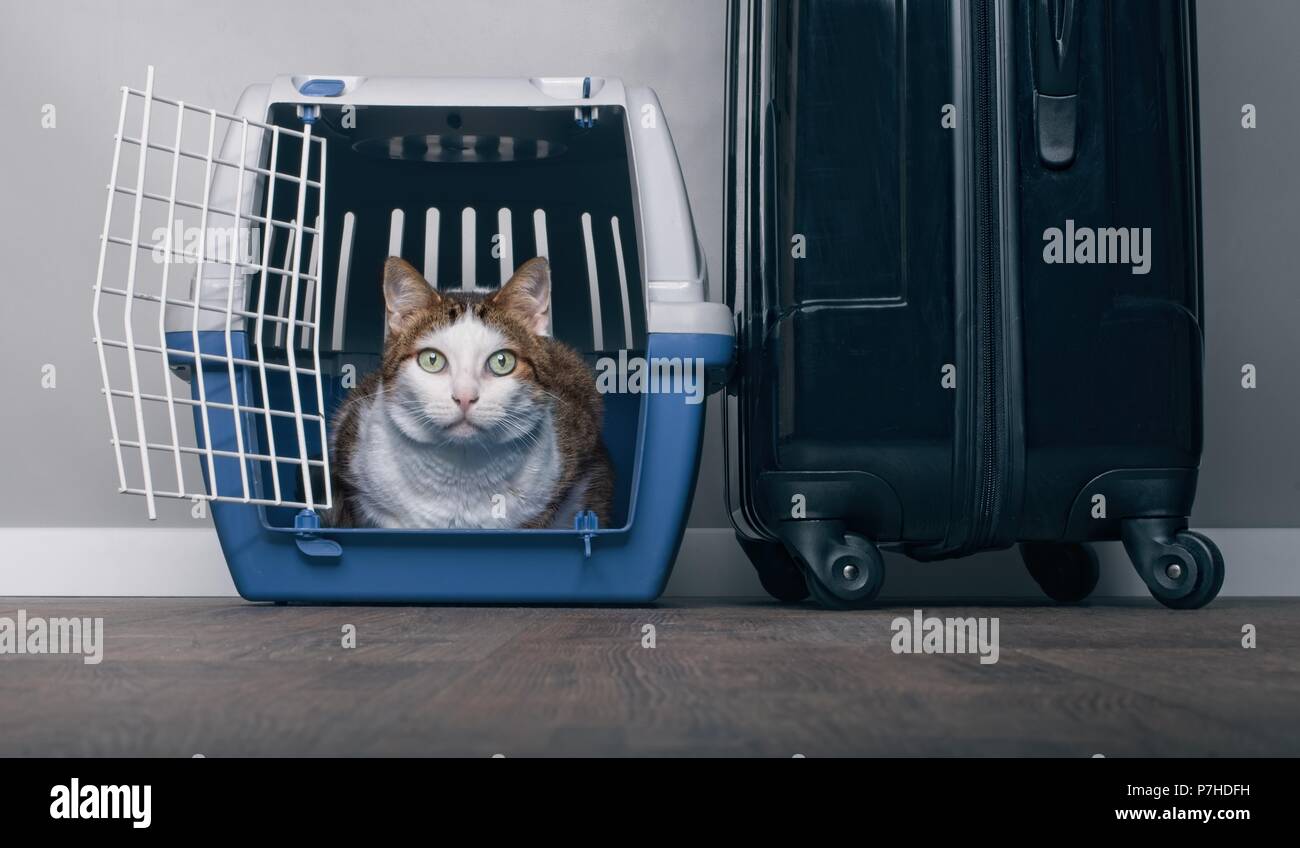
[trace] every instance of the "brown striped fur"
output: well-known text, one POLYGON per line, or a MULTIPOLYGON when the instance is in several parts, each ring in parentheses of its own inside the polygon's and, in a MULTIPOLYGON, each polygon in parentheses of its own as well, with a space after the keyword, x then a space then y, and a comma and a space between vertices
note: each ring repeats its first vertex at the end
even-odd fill
POLYGON ((603 403, 590 370, 580 355, 561 342, 535 331, 536 314, 536 282, 544 281, 544 300, 549 304, 549 270, 545 259, 535 258, 523 264, 502 288, 491 293, 439 292, 425 282, 423 286, 400 285, 414 278, 423 281, 418 271, 400 258, 389 258, 385 265, 385 291, 390 329, 379 370, 368 375, 349 395, 334 418, 332 438, 334 501, 330 524, 341 528, 364 524, 356 505, 352 471, 359 435, 359 413, 385 382, 395 381, 402 366, 420 353, 419 340, 431 331, 452 325, 467 312, 505 336, 517 358, 514 374, 549 395, 561 466, 558 484, 548 506, 524 527, 548 527, 576 485, 587 480, 585 506, 598 514, 602 526, 610 525, 614 486, 613 466, 601 436, 603 403))

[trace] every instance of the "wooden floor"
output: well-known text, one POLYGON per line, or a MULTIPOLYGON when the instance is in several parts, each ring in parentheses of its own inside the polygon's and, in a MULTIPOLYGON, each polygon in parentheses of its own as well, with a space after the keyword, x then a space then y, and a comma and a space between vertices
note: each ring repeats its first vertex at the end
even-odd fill
POLYGON ((0 655, 0 754, 7 755, 541 755, 965 755, 1300 754, 1300 600, 1222 600, 1199 612, 1175 613, 1148 602, 1103 603, 1072 609, 1034 606, 923 606, 928 616, 998 616, 1001 648, 997 664, 981 665, 973 655, 897 655, 890 650, 891 620, 914 607, 841 614, 756 601, 668 602, 645 609, 278 607, 223 600, 137 599, 1 599, 0 616, 103 616, 105 631, 104 660, 87 666, 76 656, 0 655), (342 627, 356 625, 357 647, 341 648, 342 627), (1242 626, 1256 627, 1258 648, 1242 648, 1242 626), (655 648, 641 646, 646 624, 654 625, 655 648))

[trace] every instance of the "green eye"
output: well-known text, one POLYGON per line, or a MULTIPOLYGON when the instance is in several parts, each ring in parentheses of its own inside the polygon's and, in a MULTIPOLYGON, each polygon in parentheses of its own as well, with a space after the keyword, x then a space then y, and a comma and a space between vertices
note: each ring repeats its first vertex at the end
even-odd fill
POLYGON ((446 366, 446 358, 439 351, 432 349, 427 349, 420 352, 417 356, 417 362, 422 369, 430 373, 438 373, 444 370, 446 366))
POLYGON ((516 355, 512 352, 508 350, 501 350, 492 354, 487 361, 488 369, 498 376, 504 376, 509 374, 515 369, 517 361, 516 355))

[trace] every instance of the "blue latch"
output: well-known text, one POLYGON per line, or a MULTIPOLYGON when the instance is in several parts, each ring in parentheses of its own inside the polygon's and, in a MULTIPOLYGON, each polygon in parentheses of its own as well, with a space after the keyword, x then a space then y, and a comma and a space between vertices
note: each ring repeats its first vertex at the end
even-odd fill
POLYGON ((299 87, 299 93, 305 96, 314 97, 337 97, 343 94, 346 87, 344 81, 339 79, 321 78, 306 81, 299 87))
POLYGON ((320 529, 320 520, 318 514, 311 510, 304 509, 297 513, 294 519, 295 541, 301 553, 310 558, 317 559, 337 559, 341 557, 342 550, 340 545, 332 540, 319 537, 315 531, 320 529))
MULTIPOLYGON (((585 106, 577 109, 576 123, 583 128, 591 128, 595 123, 593 108, 589 106, 585 106)), ((591 78, 588 76, 583 78, 582 91, 582 99, 589 99, 591 95, 591 78)))
POLYGON ((599 519, 594 511, 584 510, 578 512, 575 517, 575 530, 581 532, 584 545, 585 556, 589 558, 591 554, 591 542, 599 528, 599 519))

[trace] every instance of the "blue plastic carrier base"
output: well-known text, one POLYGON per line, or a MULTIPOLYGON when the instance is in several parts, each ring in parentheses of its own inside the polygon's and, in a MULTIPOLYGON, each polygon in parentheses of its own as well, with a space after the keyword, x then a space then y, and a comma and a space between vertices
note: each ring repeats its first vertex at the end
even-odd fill
MULTIPOLYGON (((230 571, 241 597, 254 601, 370 603, 642 603, 661 595, 681 541, 697 476, 706 403, 679 393, 606 395, 605 437, 620 477, 615 527, 554 530, 406 530, 314 528, 293 509, 214 501, 211 515, 230 571)), ((732 338, 718 334, 650 333, 645 358, 700 358, 711 372, 726 367, 732 356, 732 338)), ((235 451, 235 420, 230 410, 209 408, 207 426, 214 448, 235 451)), ((216 481, 204 476, 207 486, 226 496, 240 493, 239 459, 218 456, 214 461, 216 481)), ((200 332, 202 352, 245 359, 249 348, 244 333, 233 333, 229 352, 223 332, 200 332)), ((204 362, 202 380, 208 401, 229 402, 231 391, 228 367, 204 362)), ((167 333, 172 365, 193 365, 191 334, 167 333)), ((255 368, 235 367, 236 388, 242 405, 256 396, 255 368)), ((261 451, 266 434, 255 415, 244 414, 244 430, 254 441, 245 451, 261 451)), ((248 461, 256 498, 265 497, 269 487, 248 461)), ((327 404, 334 408, 344 392, 327 382, 327 404)), ((202 446, 205 430, 200 410, 195 406, 196 431, 202 446)), ((297 467, 285 466, 282 484, 291 485, 297 467)), ((309 454, 321 450, 318 439, 308 444, 309 454)), ((285 437, 276 444, 293 445, 295 440, 285 437)), ((199 379, 190 380, 197 399, 199 379)), ((299 379, 304 393, 311 380, 299 379)), ((277 389, 287 392, 287 376, 277 389)))

